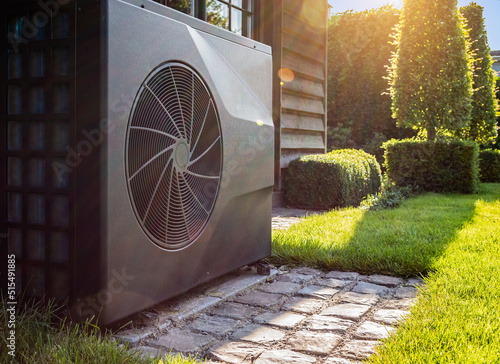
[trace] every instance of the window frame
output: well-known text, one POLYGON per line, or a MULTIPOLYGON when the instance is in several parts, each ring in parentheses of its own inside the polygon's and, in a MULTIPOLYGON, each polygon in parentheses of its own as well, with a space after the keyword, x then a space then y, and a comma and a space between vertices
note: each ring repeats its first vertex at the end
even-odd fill
MULTIPOLYGON (((220 28, 251 39, 256 40, 257 34, 258 20, 256 15, 258 12, 259 6, 258 4, 259 0, 242 0, 242 6, 234 5, 235 0, 213 0, 227 7, 228 11, 228 23, 227 28, 220 28), (231 30, 233 25, 233 19, 232 10, 234 9, 242 13, 242 23, 241 34, 235 32, 231 30)), ((191 0, 191 4, 190 15, 207 22, 207 4, 209 0, 191 0)), ((165 6, 171 7, 168 4, 168 0, 153 0, 165 6)))

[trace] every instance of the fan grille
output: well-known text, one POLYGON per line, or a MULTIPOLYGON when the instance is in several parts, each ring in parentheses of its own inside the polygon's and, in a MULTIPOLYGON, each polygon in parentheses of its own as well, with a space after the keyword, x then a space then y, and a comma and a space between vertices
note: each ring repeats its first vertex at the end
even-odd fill
POLYGON ((193 243, 205 228, 209 220, 216 201, 220 185, 222 158, 222 139, 218 114, 211 94, 206 84, 196 72, 186 65, 179 63, 168 63, 159 67, 143 82, 134 102, 127 131, 126 165, 129 194, 136 216, 142 228, 152 241, 161 247, 170 250, 179 250, 193 243))

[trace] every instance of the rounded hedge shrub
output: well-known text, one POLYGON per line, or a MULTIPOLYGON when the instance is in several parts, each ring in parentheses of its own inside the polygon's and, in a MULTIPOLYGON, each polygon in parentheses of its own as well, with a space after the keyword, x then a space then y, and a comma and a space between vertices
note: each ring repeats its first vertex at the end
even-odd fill
POLYGON ((480 162, 480 178, 481 182, 490 183, 496 183, 500 182, 500 150, 485 149, 487 150, 481 150, 479 154, 480 162))
POLYGON ((381 184, 381 172, 380 167, 374 156, 368 154, 360 150, 348 149, 341 149, 325 154, 319 154, 303 156, 292 161, 289 165, 284 181, 285 202, 290 206, 302 208, 321 209, 329 209, 337 207, 355 206, 359 205, 364 197, 370 194, 377 193, 381 184))

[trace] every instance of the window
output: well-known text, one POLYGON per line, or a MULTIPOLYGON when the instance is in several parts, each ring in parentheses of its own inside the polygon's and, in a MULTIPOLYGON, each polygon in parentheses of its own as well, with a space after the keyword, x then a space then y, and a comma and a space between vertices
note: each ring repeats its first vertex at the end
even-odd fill
POLYGON ((184 13, 189 14, 206 21, 209 23, 232 32, 246 37, 253 38, 254 24, 254 8, 256 0, 153 0, 184 13))
POLYGON ((187 14, 191 14, 191 0, 165 0, 165 4, 166 6, 174 8, 174 9, 187 14))
POLYGON ((207 0, 207 22, 222 28, 227 29, 234 33, 248 37, 252 37, 252 25, 253 19, 252 0, 207 0))

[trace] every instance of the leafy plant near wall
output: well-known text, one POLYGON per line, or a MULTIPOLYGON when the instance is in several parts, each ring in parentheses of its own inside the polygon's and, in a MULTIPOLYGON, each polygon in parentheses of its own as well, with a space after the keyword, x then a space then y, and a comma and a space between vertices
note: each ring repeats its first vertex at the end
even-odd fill
POLYGON ((389 75, 391 84, 392 110, 398 124, 426 132, 428 140, 434 140, 437 133, 455 132, 468 126, 470 120, 472 88, 471 58, 467 51, 466 32, 463 27, 457 7, 457 0, 406 0, 402 13, 396 38, 396 53, 392 59, 389 75))
POLYGON ((329 149, 360 148, 370 153, 377 152, 382 158, 382 152, 379 148, 383 141, 395 137, 402 137, 404 133, 396 127, 396 122, 391 115, 391 99, 387 93, 388 85, 386 67, 395 48, 391 41, 391 34, 399 19, 399 10, 391 6, 386 6, 381 8, 362 12, 346 12, 332 16, 329 27, 328 54, 328 105, 329 149), (373 135, 377 135, 377 145, 374 145, 373 135))
POLYGON ((492 59, 484 25, 483 12, 483 8, 474 2, 467 6, 460 8, 460 12, 464 19, 465 28, 468 32, 470 45, 469 52, 472 57, 473 84, 472 105, 471 118, 469 126, 458 133, 459 137, 476 141, 481 144, 485 144, 489 141, 494 140, 497 136, 496 121, 496 112, 498 107, 495 92, 495 75, 492 69, 492 59))

